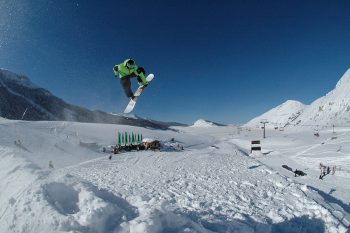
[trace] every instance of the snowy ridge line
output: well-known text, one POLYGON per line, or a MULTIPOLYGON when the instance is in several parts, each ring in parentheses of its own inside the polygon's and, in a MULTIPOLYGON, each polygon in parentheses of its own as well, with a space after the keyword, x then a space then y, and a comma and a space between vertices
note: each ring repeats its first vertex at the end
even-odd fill
POLYGON ((292 100, 287 100, 287 101, 276 107, 275 107, 259 116, 254 118, 245 124, 244 126, 256 127, 261 125, 260 121, 265 120, 269 121, 268 128, 277 126, 279 127, 283 127, 287 126, 290 122, 298 118, 301 114, 305 108, 306 106, 300 102, 292 100), (276 122, 274 123, 269 123, 271 122, 276 122))
MULTIPOLYGON (((287 126, 310 127, 332 127, 334 126, 336 128, 345 128, 349 127, 350 129, 350 125, 341 125, 325 124, 290 124, 290 122, 287 126)), ((278 125, 280 123, 274 122, 267 122, 270 124, 274 125, 278 125)), ((243 126, 240 128, 253 128, 250 126, 243 126)))
POLYGON ((3 76, 5 79, 9 79, 18 83, 20 83, 20 85, 33 89, 35 89, 40 88, 34 84, 29 80, 27 76, 18 74, 15 73, 6 69, 0 68, 0 75, 3 74, 3 76))
POLYGON ((265 119, 269 122, 268 127, 274 127, 298 126, 302 125, 307 126, 329 126, 333 125, 342 126, 348 126, 350 122, 350 116, 349 118, 350 108, 350 69, 348 69, 336 84, 335 88, 313 102, 309 105, 303 105, 302 103, 295 101, 288 101, 268 111, 246 123, 245 126, 259 127, 260 120, 265 119))
POLYGON ((33 102, 32 100, 28 99, 24 96, 16 92, 11 89, 4 83, 2 79, 0 79, 0 82, 2 86, 4 86, 5 89, 14 95, 15 95, 22 98, 26 101, 28 102, 34 107, 39 110, 43 113, 47 114, 49 116, 53 118, 51 119, 56 119, 56 117, 51 113, 45 109, 33 102))
MULTIPOLYGON (((288 124, 288 126, 293 126, 310 127, 334 127, 332 126, 339 128, 350 127, 350 125, 341 125, 325 124, 288 124)), ((267 122, 273 124, 277 124, 279 123, 273 122, 267 122)), ((248 126, 244 126, 246 127, 242 127, 245 128, 252 128, 248 126)))

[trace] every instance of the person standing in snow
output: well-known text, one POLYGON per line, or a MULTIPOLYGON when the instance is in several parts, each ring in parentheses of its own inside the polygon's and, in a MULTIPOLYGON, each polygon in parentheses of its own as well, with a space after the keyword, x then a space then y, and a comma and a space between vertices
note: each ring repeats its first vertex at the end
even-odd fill
POLYGON ((131 78, 136 77, 139 83, 139 85, 143 85, 145 88, 148 84, 148 82, 145 77, 145 71, 142 67, 138 67, 133 59, 126 59, 123 63, 114 66, 113 71, 114 71, 114 75, 116 78, 119 74, 120 81, 125 93, 128 98, 134 99, 135 97, 131 89, 131 78))

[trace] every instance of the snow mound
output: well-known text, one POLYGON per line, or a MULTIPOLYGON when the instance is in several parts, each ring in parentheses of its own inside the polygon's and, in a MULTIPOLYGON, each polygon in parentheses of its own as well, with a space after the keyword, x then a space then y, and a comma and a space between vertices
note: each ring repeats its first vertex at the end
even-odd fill
POLYGON ((4 183, 0 183, 0 188, 3 190, 0 201, 2 214, 7 224, 0 224, 0 232, 94 232, 98 233, 109 232, 118 232, 123 222, 127 222, 137 217, 137 210, 123 198, 116 195, 105 189, 99 188, 88 182, 76 177, 67 174, 63 176, 55 176, 50 172, 45 172, 36 167, 28 161, 13 155, 13 150, 0 147, 1 168, 0 177, 4 183), (9 206, 6 208, 1 207, 9 206))
POLYGON ((205 128, 218 126, 218 125, 214 123, 203 119, 200 119, 195 122, 194 123, 192 126, 193 127, 203 127, 205 128))
POLYGON ((117 196, 106 190, 100 189, 88 182, 83 182, 73 177, 66 177, 65 183, 52 183, 43 187, 56 192, 50 192, 48 202, 54 206, 58 212, 66 216, 59 215, 61 219, 61 230, 68 231, 91 232, 113 232, 117 231, 123 221, 129 221, 136 217, 137 213, 135 207, 131 206, 127 201, 122 198, 117 196), (57 199, 54 203, 50 202, 52 196, 57 199))

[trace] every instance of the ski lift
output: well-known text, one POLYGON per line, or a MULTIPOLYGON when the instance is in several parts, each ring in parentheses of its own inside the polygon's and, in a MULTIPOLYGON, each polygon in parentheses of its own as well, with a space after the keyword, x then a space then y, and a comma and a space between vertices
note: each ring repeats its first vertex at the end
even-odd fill
POLYGON ((332 139, 331 137, 332 140, 337 139, 337 133, 336 133, 334 128, 335 128, 334 124, 333 126, 332 139))

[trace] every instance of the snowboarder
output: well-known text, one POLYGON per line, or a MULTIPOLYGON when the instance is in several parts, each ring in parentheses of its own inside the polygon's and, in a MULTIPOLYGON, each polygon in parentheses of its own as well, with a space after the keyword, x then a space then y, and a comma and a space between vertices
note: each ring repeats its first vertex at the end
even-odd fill
POLYGON ((295 177, 299 176, 303 176, 308 175, 306 173, 300 170, 297 170, 297 169, 293 172, 295 173, 295 177))
POLYGON ((140 86, 146 87, 148 85, 148 81, 146 79, 145 75, 145 71, 142 67, 138 67, 133 59, 126 59, 124 62, 118 65, 115 65, 113 69, 115 77, 119 75, 120 81, 121 84, 127 97, 132 99, 132 101, 135 97, 134 94, 131 89, 131 83, 130 79, 136 76, 140 86))

